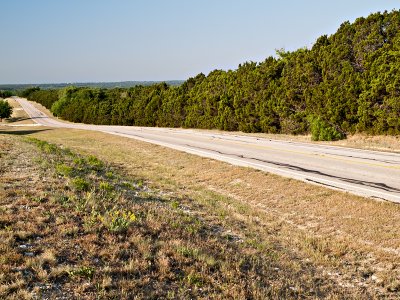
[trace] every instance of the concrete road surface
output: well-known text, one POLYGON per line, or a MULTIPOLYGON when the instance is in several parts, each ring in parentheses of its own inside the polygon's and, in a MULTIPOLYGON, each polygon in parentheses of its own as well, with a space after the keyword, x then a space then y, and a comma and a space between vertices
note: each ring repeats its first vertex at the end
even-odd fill
POLYGON ((400 154, 372 151, 288 141, 274 140, 262 138, 227 134, 196 130, 122 126, 74 124, 60 121, 49 117, 37 109, 25 99, 14 97, 35 122, 41 125, 50 127, 93 130, 135 139, 226 162, 236 165, 250 167, 315 184, 323 185, 331 188, 343 190, 359 195, 387 200, 400 203, 400 154))

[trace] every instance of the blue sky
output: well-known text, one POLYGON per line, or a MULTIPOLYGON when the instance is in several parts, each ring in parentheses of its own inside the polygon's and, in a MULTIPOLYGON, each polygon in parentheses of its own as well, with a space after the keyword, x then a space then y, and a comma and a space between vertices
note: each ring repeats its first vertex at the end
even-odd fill
POLYGON ((321 34, 333 34, 342 22, 347 20, 352 21, 361 16, 367 16, 373 12, 396 9, 400 9, 400 0, 302 0, 283 0, 279 1, 259 0, 119 0, 0 0, 0 84, 13 83, 42 83, 69 82, 186 79, 201 72, 206 74, 214 69, 233 69, 245 61, 262 61, 267 57, 275 54, 275 49, 294 50, 301 47, 310 47, 321 34))

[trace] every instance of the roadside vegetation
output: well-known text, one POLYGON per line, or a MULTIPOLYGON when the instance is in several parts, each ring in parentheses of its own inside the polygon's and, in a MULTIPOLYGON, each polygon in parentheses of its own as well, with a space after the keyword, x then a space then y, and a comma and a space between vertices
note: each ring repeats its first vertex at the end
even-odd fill
MULTIPOLYGON (((77 298, 81 299, 137 298, 243 298, 290 297, 321 295, 332 292, 333 286, 324 280, 316 286, 310 272, 279 258, 286 253, 260 241, 244 240, 219 224, 200 216, 189 207, 182 206, 180 199, 149 188, 142 180, 127 180, 94 156, 77 155, 69 150, 37 139, 19 139, 2 137, 1 150, 2 161, 0 182, 4 188, 1 199, 0 233, 2 242, 0 252, 1 265, 0 297, 11 299, 36 298, 77 298), (24 169, 24 173, 15 176, 18 169, 24 169)), ((337 289, 333 294, 341 295, 345 292, 337 289)))
POLYGON ((12 106, 9 104, 7 100, 4 100, 0 98, 0 122, 2 122, 2 119, 9 118, 11 117, 13 110, 12 106))
POLYGON ((399 83, 400 79, 400 10, 373 14, 366 18, 358 18, 354 23, 344 22, 334 35, 321 36, 310 49, 301 49, 291 52, 279 50, 276 57, 269 57, 261 63, 249 62, 242 64, 235 70, 224 71, 216 70, 207 75, 200 74, 176 87, 161 83, 150 86, 138 86, 130 88, 101 89, 68 87, 59 91, 34 88, 25 90, 22 95, 47 107, 57 116, 69 121, 98 124, 108 124, 215 129, 234 131, 291 134, 303 134, 310 133, 315 140, 339 140, 353 133, 400 135, 399 83))
POLYGON ((0 98, 7 98, 12 96, 16 94, 16 91, 4 90, 0 90, 0 98))
POLYGON ((240 168, 144 143, 92 132, 64 130, 27 131, 32 137, 16 136, 25 133, 20 129, 6 128, 6 134, 0 134, 0 261, 0 298, 15 299, 31 298, 128 299, 135 295, 137 299, 160 298, 183 299, 191 298, 244 299, 289 298, 368 299, 375 298, 396 299, 400 288, 399 275, 399 234, 396 226, 400 213, 398 206, 336 192, 253 170, 240 168))

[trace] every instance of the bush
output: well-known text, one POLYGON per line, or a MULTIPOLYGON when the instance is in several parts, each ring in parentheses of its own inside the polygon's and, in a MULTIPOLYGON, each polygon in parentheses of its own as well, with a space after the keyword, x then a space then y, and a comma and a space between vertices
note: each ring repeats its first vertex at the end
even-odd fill
POLYGON ((4 118, 9 118, 11 115, 13 110, 12 109, 12 108, 7 101, 3 100, 0 100, 0 121, 4 118))
POLYGON ((313 141, 333 141, 342 139, 346 138, 345 134, 342 133, 326 122, 324 121, 319 117, 311 117, 310 126, 312 138, 313 141))
POLYGON ((13 96, 15 92, 7 90, 0 90, 0 97, 3 98, 7 98, 13 96))

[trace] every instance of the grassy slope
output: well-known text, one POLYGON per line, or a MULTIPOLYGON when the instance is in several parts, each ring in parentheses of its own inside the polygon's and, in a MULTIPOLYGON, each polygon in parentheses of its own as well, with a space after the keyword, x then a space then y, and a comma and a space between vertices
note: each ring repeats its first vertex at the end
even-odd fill
MULTIPOLYGON (((121 186, 120 182, 132 182, 139 196, 126 194, 123 198, 117 197, 120 211, 133 211, 138 218, 123 232, 111 232, 101 219, 96 217, 94 226, 86 226, 94 212, 90 205, 85 212, 77 210, 75 201, 68 205, 59 203, 62 195, 72 199, 85 199, 88 195, 73 188, 72 178, 76 175, 61 176, 61 164, 77 169, 70 154, 57 158, 14 136, 1 135, 1 210, 2 260, 8 263, 3 266, 0 292, 4 295, 11 292, 60 293, 90 298, 116 295, 120 292, 126 297, 133 292, 141 297, 245 298, 286 297, 370 298, 375 297, 396 298, 400 286, 399 275, 400 234, 397 229, 400 212, 398 205, 381 203, 249 169, 234 167, 227 164, 128 139, 84 131, 51 130, 30 132, 35 137, 69 147, 76 152, 95 155, 113 166, 112 174, 118 174, 119 180, 107 178, 108 169, 79 175, 97 189, 94 198, 107 203, 99 184, 106 181, 112 186, 121 186), (20 249, 25 244, 32 245, 32 250, 20 249), (23 255, 33 251, 34 257, 23 255)), ((97 208, 96 213, 105 216, 111 208, 97 208)))

